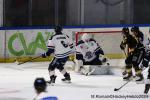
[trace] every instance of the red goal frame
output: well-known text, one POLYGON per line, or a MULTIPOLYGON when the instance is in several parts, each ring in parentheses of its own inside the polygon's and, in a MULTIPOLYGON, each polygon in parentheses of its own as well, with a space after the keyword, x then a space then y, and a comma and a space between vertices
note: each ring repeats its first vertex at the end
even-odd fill
POLYGON ((88 34, 88 33, 92 34, 96 34, 103 33, 108 34, 112 33, 110 34, 114 33, 113 34, 117 33, 121 33, 123 31, 96 31, 94 32, 90 31, 87 31, 83 32, 76 32, 75 37, 76 44, 77 46, 78 39, 78 35, 86 33, 88 34))

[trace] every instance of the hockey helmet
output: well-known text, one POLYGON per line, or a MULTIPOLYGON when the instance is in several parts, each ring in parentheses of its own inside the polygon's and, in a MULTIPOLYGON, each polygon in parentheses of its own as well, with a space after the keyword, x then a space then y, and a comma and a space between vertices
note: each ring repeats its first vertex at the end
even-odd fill
POLYGON ((138 26, 134 26, 131 28, 131 32, 139 32, 139 27, 138 26))
POLYGON ((56 32, 61 32, 62 30, 62 26, 59 25, 55 27, 55 32, 58 33, 56 32))
POLYGON ((47 86, 46 82, 44 78, 36 78, 34 82, 34 88, 39 92, 45 91, 45 90, 47 86))
POLYGON ((84 42, 86 42, 91 39, 91 35, 90 35, 86 33, 84 33, 81 38, 84 42))
POLYGON ((124 27, 122 30, 122 33, 127 34, 129 33, 129 28, 128 27, 124 27))

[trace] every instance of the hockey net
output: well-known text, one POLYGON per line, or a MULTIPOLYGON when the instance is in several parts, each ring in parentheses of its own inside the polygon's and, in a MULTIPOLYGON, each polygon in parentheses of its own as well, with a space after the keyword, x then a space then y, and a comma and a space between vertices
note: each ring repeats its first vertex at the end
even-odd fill
POLYGON ((120 48, 120 44, 122 40, 122 38, 121 31, 98 31, 96 32, 77 32, 76 34, 76 38, 75 40, 77 45, 77 43, 80 39, 81 40, 82 35, 86 33, 92 36, 92 38, 96 40, 96 42, 100 45, 103 50, 105 54, 108 58, 116 59, 123 58, 124 56, 124 55, 121 49, 120 48))
MULTIPOLYGON (((96 32, 92 31, 80 32, 76 32, 75 40, 76 46, 79 40, 80 41, 82 38, 83 34, 88 34, 100 45, 104 52, 106 58, 107 57, 111 62, 108 63, 111 65, 106 66, 108 65, 102 65, 101 67, 95 66, 91 66, 93 67, 86 66, 85 70, 86 68, 88 71, 92 71, 94 68, 94 74, 98 74, 99 75, 110 72, 112 73, 111 68, 115 68, 120 69, 120 68, 122 69, 124 65, 123 66, 122 61, 121 59, 125 57, 125 56, 123 52, 120 48, 120 44, 122 40, 122 38, 123 38, 120 30, 116 31, 94 31, 96 32)), ((78 72, 79 72, 78 69, 78 64, 76 64, 75 67, 75 71, 78 72)))

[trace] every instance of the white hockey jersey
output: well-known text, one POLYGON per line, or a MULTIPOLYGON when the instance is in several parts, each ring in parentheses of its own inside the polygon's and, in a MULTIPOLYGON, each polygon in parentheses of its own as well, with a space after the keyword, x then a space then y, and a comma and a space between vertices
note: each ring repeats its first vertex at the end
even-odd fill
POLYGON ((82 40, 78 42, 77 46, 76 47, 76 53, 78 54, 82 54, 83 55, 83 59, 87 62, 89 62, 96 58, 97 55, 94 53, 98 51, 98 50, 102 50, 98 44, 97 42, 96 44, 96 41, 92 39, 88 42, 83 42, 82 40))
POLYGON ((71 40, 67 35, 63 34, 60 34, 52 36, 51 40, 50 38, 47 45, 48 49, 54 49, 54 54, 56 58, 63 58, 68 56, 73 52, 71 47, 72 45, 72 41, 71 40))
POLYGON ((54 96, 50 96, 47 92, 42 92, 36 96, 33 100, 58 100, 58 98, 54 96))
POLYGON ((143 44, 145 48, 146 53, 147 52, 150 52, 150 40, 148 36, 144 35, 143 44))

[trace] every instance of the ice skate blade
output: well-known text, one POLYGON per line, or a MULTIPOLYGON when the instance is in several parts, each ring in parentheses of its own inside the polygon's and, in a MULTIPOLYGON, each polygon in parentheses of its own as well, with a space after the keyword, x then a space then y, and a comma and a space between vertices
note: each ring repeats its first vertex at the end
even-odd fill
POLYGON ((56 83, 52 83, 48 81, 46 83, 51 86, 54 86, 55 84, 56 83))
POLYGON ((140 81, 136 81, 135 80, 136 84, 144 84, 144 80, 140 81))
POLYGON ((86 73, 85 75, 88 76, 92 74, 96 69, 92 69, 91 71, 86 73))
POLYGON ((128 78, 130 79, 123 79, 123 81, 134 81, 134 79, 132 78, 128 78))
POLYGON ((61 82, 67 83, 71 83, 71 81, 70 80, 66 80, 61 82))
POLYGON ((145 89, 144 92, 144 94, 147 94, 149 90, 150 89, 145 89))

